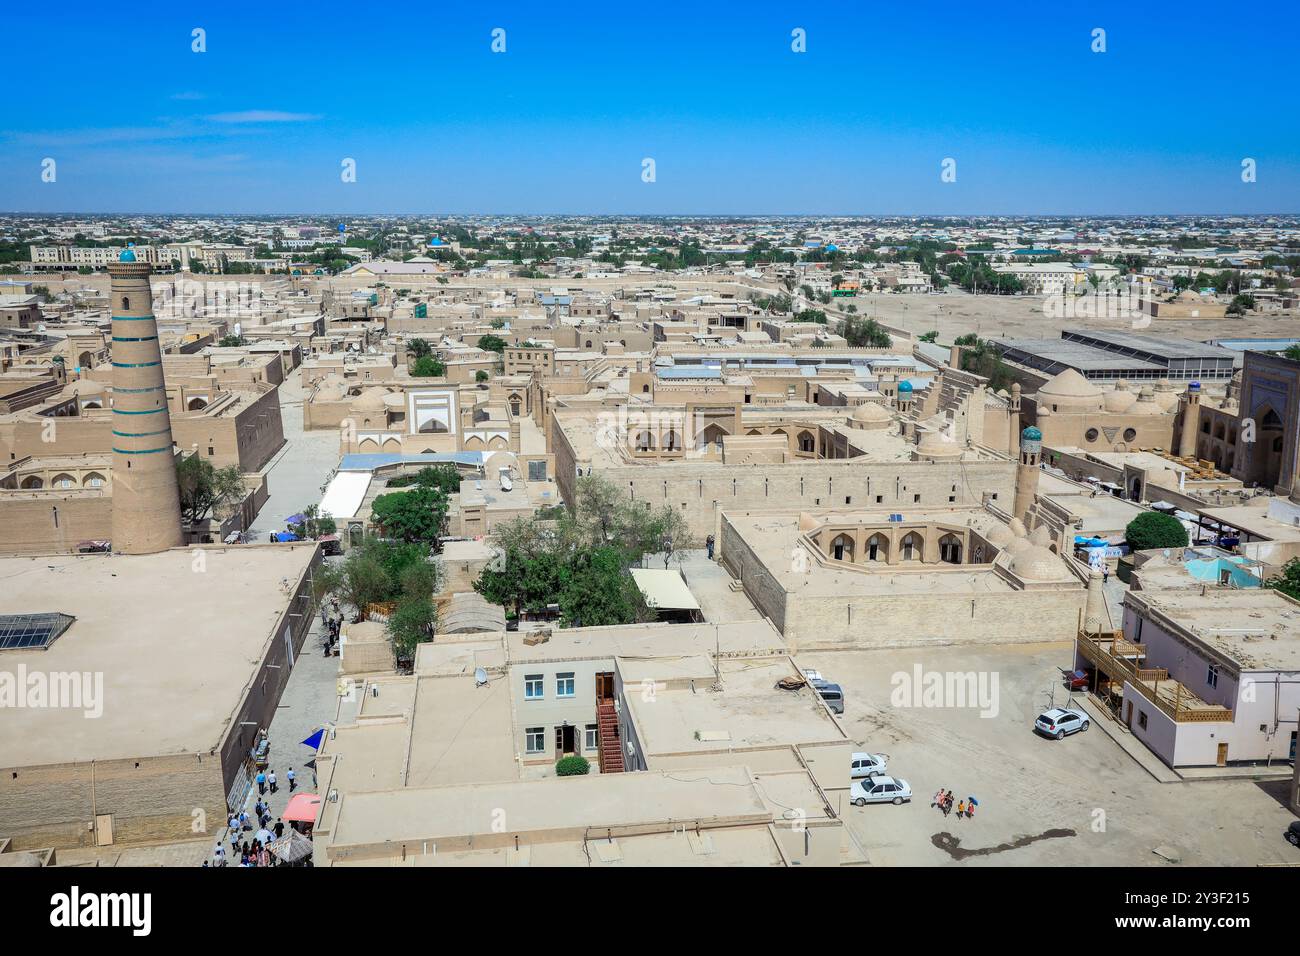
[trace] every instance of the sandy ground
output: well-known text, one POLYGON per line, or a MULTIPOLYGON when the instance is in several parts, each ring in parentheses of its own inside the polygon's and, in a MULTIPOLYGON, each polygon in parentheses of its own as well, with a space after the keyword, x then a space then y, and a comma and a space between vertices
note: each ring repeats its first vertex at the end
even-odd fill
POLYGON ((1033 718, 1049 705, 1053 687, 1057 705, 1065 702, 1058 669, 1071 665, 1070 644, 1040 644, 841 652, 798 655, 800 667, 815 667, 846 690, 845 731, 867 751, 887 753, 890 773, 909 781, 915 797, 910 804, 854 807, 843 801, 849 825, 875 865, 1169 865, 1151 852, 1159 845, 1176 847, 1184 865, 1233 866, 1300 862, 1300 852, 1284 841, 1282 834, 1293 817, 1284 804, 1287 783, 1244 780, 1159 784, 1098 727, 1055 742, 1032 732, 1033 718), (986 718, 975 709, 891 705, 892 674, 911 673, 918 662, 927 671, 971 671, 998 676, 997 714, 986 718), (957 799, 975 794, 980 806, 973 820, 944 817, 928 804, 939 787, 953 790, 957 799))
POLYGON ((946 344, 961 335, 973 332, 981 337, 1056 338, 1064 328, 1087 328, 1130 331, 1145 335, 1177 337, 1199 341, 1215 338, 1262 337, 1300 337, 1300 314, 1256 315, 1214 320, 1153 320, 1144 328, 1134 328, 1131 319, 1059 318, 1045 313, 1042 298, 1037 296, 990 296, 948 291, 942 294, 868 294, 854 299, 859 315, 873 317, 889 325, 903 328, 917 335, 937 329, 939 342, 946 344))

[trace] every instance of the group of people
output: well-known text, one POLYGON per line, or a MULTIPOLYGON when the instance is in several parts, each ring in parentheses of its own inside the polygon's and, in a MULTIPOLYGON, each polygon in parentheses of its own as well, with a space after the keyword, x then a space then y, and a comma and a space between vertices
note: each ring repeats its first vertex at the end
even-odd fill
MULTIPOLYGON (((934 796, 931 806, 939 808, 946 818, 954 808, 954 791, 941 789, 934 796)), ((963 817, 972 818, 979 801, 973 796, 969 796, 963 800, 956 801, 956 812, 959 819, 963 817)))
POLYGON ((322 626, 324 630, 322 637, 322 644, 323 656, 329 657, 336 653, 335 649, 338 642, 343 620, 343 615, 337 600, 332 599, 322 602, 321 607, 322 626))
MULTIPOLYGON (((258 787, 259 797, 267 795, 267 793, 274 794, 278 792, 278 781, 274 768, 266 770, 259 770, 255 777, 255 781, 258 787)), ((286 773, 286 778, 291 794, 296 788, 296 774, 293 768, 289 767, 286 773)))
POLYGON ((252 818, 244 811, 231 815, 228 821, 227 837, 231 845, 229 860, 223 842, 218 842, 214 850, 214 861, 204 861, 203 866, 226 867, 237 859, 236 865, 243 867, 263 867, 279 865, 278 861, 269 849, 269 843, 282 837, 285 831, 285 823, 278 818, 272 827, 269 807, 259 800, 254 808, 259 829, 253 834, 252 818), (251 833, 250 839, 244 839, 245 833, 251 833))

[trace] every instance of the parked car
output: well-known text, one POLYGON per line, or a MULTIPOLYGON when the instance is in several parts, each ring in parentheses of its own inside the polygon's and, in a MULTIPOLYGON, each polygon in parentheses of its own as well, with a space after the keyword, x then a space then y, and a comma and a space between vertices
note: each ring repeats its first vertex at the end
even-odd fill
POLYGON ((856 779, 885 773, 887 769, 887 755, 881 754, 863 753, 852 753, 851 764, 851 778, 856 779))
POLYGON ((1082 711, 1059 708, 1053 708, 1039 715, 1035 722, 1035 729, 1042 734, 1059 740, 1068 735, 1082 731, 1087 731, 1090 725, 1088 715, 1082 711))
POLYGON ((1285 839, 1294 846, 1300 847, 1300 819, 1291 823, 1284 835, 1285 839))
POLYGON ((1063 672, 1063 682, 1070 691, 1086 690, 1090 683, 1090 678, 1088 672, 1082 668, 1063 672))
POLYGON ((813 680, 809 683, 819 694, 834 714, 844 714, 844 697, 842 689, 839 685, 820 680, 813 680))
POLYGON ((899 805, 910 800, 913 794, 907 781, 886 776, 874 776, 861 781, 856 781, 851 784, 851 802, 857 806, 864 806, 868 803, 891 803, 899 805))

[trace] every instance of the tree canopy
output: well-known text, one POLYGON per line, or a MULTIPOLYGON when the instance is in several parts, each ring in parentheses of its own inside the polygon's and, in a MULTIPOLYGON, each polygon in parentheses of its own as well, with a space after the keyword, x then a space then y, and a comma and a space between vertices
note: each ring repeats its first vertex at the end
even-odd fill
POLYGON ((1163 548, 1180 548, 1188 545, 1188 535, 1186 529, 1176 517, 1158 512, 1144 512, 1132 520, 1126 527, 1126 540, 1133 551, 1163 548))
POLYGON ((382 495, 375 498, 372 504, 372 520, 380 529, 384 536, 410 543, 419 542, 429 546, 435 545, 444 528, 448 508, 447 495, 438 488, 417 484, 409 490, 382 495))
POLYGON ((177 466, 181 516, 184 523, 194 525, 224 506, 243 497, 246 492, 238 467, 233 465, 217 469, 210 460, 195 454, 183 457, 177 466))

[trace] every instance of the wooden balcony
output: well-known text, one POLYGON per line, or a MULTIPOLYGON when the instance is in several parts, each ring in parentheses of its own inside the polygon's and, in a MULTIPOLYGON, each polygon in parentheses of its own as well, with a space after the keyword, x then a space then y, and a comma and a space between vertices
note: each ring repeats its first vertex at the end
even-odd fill
POLYGON ((1121 631, 1091 636, 1079 634, 1077 644, 1080 654, 1095 666, 1105 678, 1132 686, 1163 713, 1176 722, 1233 722, 1233 709, 1204 701, 1178 681, 1170 677, 1166 668, 1145 667, 1146 646, 1126 640, 1121 631))

